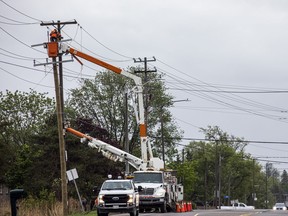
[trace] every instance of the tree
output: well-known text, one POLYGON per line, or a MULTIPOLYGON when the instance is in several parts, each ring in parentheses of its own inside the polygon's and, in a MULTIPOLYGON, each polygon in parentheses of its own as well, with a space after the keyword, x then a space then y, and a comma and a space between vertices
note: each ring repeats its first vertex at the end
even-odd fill
MULTIPOLYGON (((70 107, 74 108, 77 114, 83 117, 93 119, 93 123, 107 130, 111 137, 109 138, 117 141, 123 148, 124 138, 124 126, 125 110, 124 95, 125 89, 129 89, 128 97, 130 102, 128 106, 129 114, 128 114, 130 146, 130 151, 132 154, 140 156, 139 139, 139 127, 136 121, 132 104, 135 103, 135 95, 132 94, 135 84, 128 78, 106 71, 104 71, 97 74, 94 80, 85 79, 81 80, 81 87, 76 89, 71 90, 71 96, 68 103, 70 107)), ((160 75, 155 73, 148 76, 149 81, 149 96, 148 103, 146 104, 148 112, 148 126, 147 130, 156 155, 162 155, 162 143, 160 139, 160 121, 159 117, 161 113, 163 113, 165 124, 165 145, 167 152, 166 152, 171 159, 175 151, 173 150, 177 139, 181 137, 181 131, 177 128, 169 110, 165 109, 172 105, 172 97, 165 93, 165 88, 164 84, 160 79, 160 75)))
POLYGON ((2 139, 7 142, 11 140, 14 144, 19 145, 27 143, 27 138, 29 138, 29 135, 39 133, 39 126, 43 124, 48 117, 55 111, 54 102, 51 98, 47 97, 45 93, 38 93, 32 90, 29 92, 23 92, 17 91, 13 93, 7 90, 6 93, 0 92, 0 117, 1 123, 3 127, 2 130, 5 131, 5 134, 2 133, 2 139))
POLYGON ((283 198, 285 197, 285 199, 288 193, 288 175, 286 170, 283 170, 283 172, 281 176, 281 183, 280 181, 281 185, 281 189, 283 198))
POLYGON ((3 163, 0 164, 0 172, 6 175, 1 175, 1 182, 7 184, 12 188, 19 186, 23 187, 24 181, 30 179, 31 176, 25 174, 30 173, 27 169, 39 155, 37 151, 34 151, 34 147, 31 143, 32 137, 37 134, 41 133, 40 127, 45 124, 46 120, 54 113, 54 101, 46 96, 46 94, 34 92, 32 89, 29 93, 17 91, 13 93, 7 90, 6 93, 0 92, 0 135, 0 157, 3 163), (29 179, 25 179, 26 176, 29 179))
MULTIPOLYGON (((253 189, 253 170, 258 173, 262 170, 259 164, 254 165, 253 160, 250 155, 245 153, 246 142, 242 139, 229 134, 223 131, 217 126, 208 126, 208 129, 202 129, 205 136, 208 141, 204 142, 190 142, 188 146, 185 149, 185 160, 193 162, 193 167, 194 179, 196 179, 195 183, 192 187, 192 197, 195 202, 202 202, 214 200, 211 204, 218 205, 219 200, 215 198, 215 191, 220 189, 221 199, 221 203, 229 204, 230 199, 237 199, 248 203, 252 201, 251 196, 253 189), (224 196, 229 198, 224 200, 224 196)), ((180 165, 180 170, 182 169, 180 165)))

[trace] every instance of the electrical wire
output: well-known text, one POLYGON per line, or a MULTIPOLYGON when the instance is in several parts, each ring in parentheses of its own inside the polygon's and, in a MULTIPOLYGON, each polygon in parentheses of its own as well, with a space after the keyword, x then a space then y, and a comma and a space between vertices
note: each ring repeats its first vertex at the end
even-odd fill
POLYGON ((1 67, 0 68, 1 70, 19 79, 26 82, 40 86, 48 88, 53 88, 55 87, 51 86, 44 85, 34 82, 31 81, 20 77, 8 71, 1 67))
POLYGON ((196 89, 192 89, 176 88, 169 88, 167 89, 174 90, 185 91, 198 92, 221 93, 227 93, 232 94, 230 93, 237 94, 267 94, 284 93, 288 93, 288 90, 268 91, 262 90, 264 91, 234 91, 218 90, 210 90, 196 89))
MULTIPOLYGON (((202 107, 184 106, 179 106, 179 105, 176 107, 171 107, 170 109, 190 110, 192 110, 204 112, 209 112, 229 114, 246 115, 251 115, 250 113, 242 112, 238 112, 237 110, 226 107, 202 107)), ((259 111, 264 112, 277 112, 278 114, 278 111, 274 110, 263 110, 253 109, 249 109, 250 111, 259 112, 259 111)))
POLYGON ((270 147, 266 147, 262 145, 263 146, 259 146, 249 143, 249 146, 251 146, 262 149, 267 149, 280 152, 288 152, 287 150, 279 149, 275 149, 270 147))
MULTIPOLYGON (((209 83, 209 86, 216 88, 225 89, 230 89, 234 91, 238 90, 245 91, 260 91, 258 92, 265 91, 287 91, 287 89, 277 88, 269 88, 245 86, 232 85, 222 84, 213 84, 209 83)), ((175 82, 174 79, 172 80, 165 79, 165 82, 169 84, 179 84, 196 86, 200 88, 203 87, 208 87, 206 86, 208 85, 197 82, 198 83, 185 80, 180 82, 175 82)))
MULTIPOLYGON (((5 61, 0 60, 0 64, 1 63, 14 66, 30 70, 40 72, 45 73, 47 72, 39 69, 38 69, 25 66, 16 64, 14 63, 12 63, 5 61)), ((79 77, 67 74, 62 75, 70 78, 77 78, 79 77)), ((94 76, 88 75, 83 75, 91 78, 94 78, 94 76)))
MULTIPOLYGON (((196 95, 196 96, 205 100, 210 101, 214 103, 220 104, 220 105, 228 107, 234 109, 244 112, 246 112, 257 116, 264 117, 270 119, 280 121, 278 120, 282 117, 281 116, 273 115, 269 115, 261 112, 257 112, 243 108, 239 106, 234 105, 230 103, 223 101, 223 99, 218 99, 209 95, 199 92, 195 92, 193 93, 189 92, 185 92, 192 95, 196 95)), ((176 78, 175 79, 176 81, 176 78)), ((283 122, 283 119, 282 120, 283 122)))
MULTIPOLYGON (((269 115, 262 113, 257 112, 252 112, 243 108, 223 101, 223 97, 224 98, 235 101, 235 99, 230 97, 226 98, 228 97, 221 95, 221 100, 210 96, 201 92, 193 92, 193 95, 195 95, 205 100, 208 100, 212 102, 220 104, 226 106, 236 109, 246 112, 248 112, 254 115, 256 115, 267 118, 283 122, 284 117, 283 119, 281 116, 269 115)), ((242 101, 242 105, 243 103, 250 106, 259 107, 264 107, 264 105, 262 104, 255 104, 247 103, 246 101, 242 101)), ((173 80, 180 81, 184 79, 182 78, 177 79, 174 74, 170 76, 173 80)), ((164 64, 179 72, 184 73, 177 69, 163 62, 163 64, 164 64)), ((162 72, 166 74, 166 76, 169 76, 169 72, 165 71, 162 72)), ((276 108, 279 109, 279 112, 285 110, 285 109, 276 108)), ((271 107, 275 108, 276 107, 266 105, 268 106, 264 108, 271 107)), ((189 94, 191 94, 191 92, 186 92, 189 94)), ((235 102, 240 102, 237 98, 237 101, 235 102)), ((194 79, 198 80, 198 79, 191 77, 194 79)), ((180 86, 176 85, 174 86, 178 87, 180 86)), ((218 96, 216 93, 214 94, 217 96, 218 96)), ((157 69, 159 70, 159 66, 157 69)), ((199 81, 203 83, 205 82, 199 81)))
MULTIPOLYGON (((253 140, 241 140, 242 143, 246 143, 248 144, 252 143, 257 144, 267 144, 284 145, 288 145, 288 141, 269 141, 253 140)), ((170 139, 179 139, 191 141, 212 141, 212 140, 204 138, 199 138, 183 137, 170 137, 170 139)), ((213 140, 213 142, 231 142, 235 142, 235 140, 224 139, 226 140, 216 139, 218 140, 213 140)), ((153 137, 156 138, 160 138, 158 137, 153 137)))
POLYGON ((0 17, 4 18, 5 19, 16 23, 10 23, 13 25, 14 24, 18 25, 16 24, 23 25, 30 25, 39 24, 39 22, 35 22, 31 23, 24 22, 12 19, 9 18, 2 15, 0 15, 0 17))
MULTIPOLYGON (((178 72, 198 81, 208 87, 211 87, 221 91, 222 90, 218 88, 200 80, 188 74, 177 69, 176 68, 169 65, 158 59, 161 63, 169 67, 178 72)), ((241 99, 242 100, 237 99, 237 101, 243 103, 254 106, 262 106, 274 107, 272 106, 265 104, 253 101, 246 98, 245 98, 235 95, 231 94, 234 96, 241 99), (249 102, 246 102, 247 101, 249 102)), ((224 96, 226 98, 231 99, 235 101, 236 100, 230 97, 224 96)), ((172 74, 171 76, 175 81, 175 77, 172 76, 175 74, 172 74)), ((273 107, 276 108, 280 109, 278 110, 283 110, 283 108, 273 107)), ((204 88, 204 89, 208 90, 205 88, 204 88)), ((223 95, 220 96, 223 97, 223 95)))
POLYGON ((28 23, 30 24, 26 23, 25 24, 23 23, 24 24, 18 23, 11 23, 0 21, 1 24, 10 25, 30 25, 39 24, 37 23, 28 23))
POLYGON ((1 27, 0 28, 1 30, 14 39, 20 43, 27 47, 43 54, 47 54, 46 53, 38 50, 30 46, 17 38, 1 27))
MULTIPOLYGON (((202 93, 203 92, 209 92, 216 96, 220 96, 221 98, 221 100, 225 98, 229 100, 231 100, 241 104, 241 105, 245 104, 250 106, 263 108, 264 109, 268 107, 270 108, 273 107, 275 109, 279 109, 279 112, 285 110, 284 108, 280 108, 264 104, 253 101, 252 102, 251 104, 250 100, 247 102, 248 99, 244 98, 244 100, 242 99, 238 99, 241 96, 237 96, 238 98, 235 98, 231 97, 221 94, 214 93, 213 91, 209 90, 206 89, 208 88, 204 88, 202 89, 196 89, 197 96, 198 95, 202 95, 208 97, 210 97, 206 94, 202 93)), ((170 85, 177 88, 180 86, 178 85, 170 85)), ((195 88, 191 87, 190 88, 191 90, 195 90, 195 88)), ((187 89, 184 91, 188 92, 191 91, 187 89)), ((168 76, 173 77, 173 76, 168 75, 168 76)), ((175 76, 174 79, 175 81, 175 76)), ((195 94, 195 91, 194 92, 195 94)))
POLYGON ((32 60, 36 59, 41 60, 42 59, 42 60, 47 58, 38 58, 37 58, 25 56, 14 53, 0 47, 0 50, 2 50, 7 53, 14 55, 20 58, 21 59, 22 58, 23 59, 32 60))
POLYGON ((0 1, 10 8, 19 13, 22 14, 22 15, 27 17, 36 21, 41 22, 41 20, 37 19, 26 14, 18 10, 14 7, 13 7, 4 1, 2 0, 0 0, 0 1))
POLYGON ((83 49, 90 53, 91 53, 96 56, 97 56, 103 60, 110 62, 123 62, 132 61, 130 60, 117 60, 105 57, 96 53, 90 49, 89 49, 81 44, 75 40, 73 40, 71 36, 70 36, 64 31, 62 31, 65 35, 79 46, 82 48, 80 49, 83 49))
POLYGON ((129 59, 129 61, 134 59, 132 58, 134 57, 130 57, 122 54, 113 50, 107 46, 102 43, 93 36, 87 31, 82 27, 83 31, 88 35, 99 44, 108 50, 122 57, 129 59))

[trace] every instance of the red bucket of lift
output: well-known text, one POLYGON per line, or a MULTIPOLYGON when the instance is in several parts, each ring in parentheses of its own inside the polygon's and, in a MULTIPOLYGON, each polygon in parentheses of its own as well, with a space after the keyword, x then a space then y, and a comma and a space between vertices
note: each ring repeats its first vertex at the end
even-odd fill
POLYGON ((58 43, 56 42, 49 42, 48 44, 47 42, 47 46, 48 56, 51 57, 57 57, 58 55, 58 43))

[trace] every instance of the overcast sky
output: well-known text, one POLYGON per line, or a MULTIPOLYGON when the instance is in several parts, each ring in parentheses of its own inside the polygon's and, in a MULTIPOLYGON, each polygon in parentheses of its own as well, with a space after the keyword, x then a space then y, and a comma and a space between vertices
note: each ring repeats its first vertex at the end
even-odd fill
MULTIPOLYGON (((0 0, 0 56, 0 69, 1 73, 0 91, 14 90, 29 91, 30 88, 40 92, 49 92, 50 97, 54 97, 54 84, 51 67, 33 66, 33 58, 38 63, 44 62, 47 55, 42 46, 32 49, 30 45, 48 42, 47 33, 51 28, 40 26, 40 22, 65 21, 77 20, 78 25, 66 25, 62 28, 64 39, 72 38, 72 46, 122 68, 138 65, 133 62, 133 58, 155 57, 158 61, 148 63, 151 70, 155 66, 159 73, 164 73, 165 82, 169 92, 176 100, 190 99, 188 102, 176 102, 171 110, 180 128, 185 131, 184 138, 204 138, 203 134, 199 132, 199 128, 216 125, 229 134, 252 141, 279 142, 288 142, 288 86, 287 64, 288 50, 288 1, 284 0, 158 0, 151 1, 143 0, 87 0, 83 1, 69 0, 56 1, 16 0, 0 0)), ((267 160, 288 162, 288 158, 281 158, 288 156, 288 144, 264 143, 251 143, 245 149, 255 157, 272 157, 267 160)), ((91 78, 101 69, 86 62, 83 69, 76 60, 72 63, 65 63, 65 78, 64 83, 66 98, 69 93, 69 89, 78 87, 77 77, 91 78)), ((272 162, 278 169, 288 168, 288 164, 272 162)), ((187 144, 190 140, 183 140, 180 144, 187 144)))

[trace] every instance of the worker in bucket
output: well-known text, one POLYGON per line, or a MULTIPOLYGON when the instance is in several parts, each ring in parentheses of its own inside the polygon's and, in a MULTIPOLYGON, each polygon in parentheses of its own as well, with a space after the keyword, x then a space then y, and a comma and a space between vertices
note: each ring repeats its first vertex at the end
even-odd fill
POLYGON ((56 30, 58 29, 53 29, 50 33, 50 41, 52 42, 56 42, 60 40, 61 38, 61 34, 56 30))

